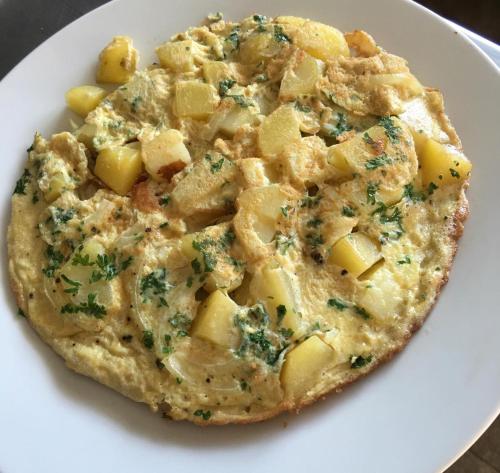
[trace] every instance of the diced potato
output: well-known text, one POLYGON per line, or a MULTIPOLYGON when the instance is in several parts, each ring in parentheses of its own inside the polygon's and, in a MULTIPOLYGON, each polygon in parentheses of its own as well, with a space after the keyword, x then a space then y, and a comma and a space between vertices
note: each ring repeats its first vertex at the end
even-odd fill
POLYGON ((284 389, 286 397, 297 400, 303 397, 309 390, 315 386, 323 371, 333 364, 336 358, 334 350, 317 336, 315 335, 310 337, 295 348, 286 355, 281 374, 281 382, 284 389))
POLYGON ((442 144, 430 138, 429 138, 423 147, 419 158, 424 186, 432 182, 437 185, 447 184, 456 182, 460 182, 469 177, 472 166, 471 162, 460 152, 451 146, 442 144))
POLYGON ((403 192, 401 188, 392 188, 388 189, 380 187, 377 194, 379 200, 387 206, 391 206, 395 204, 401 200, 403 195, 403 192))
POLYGON ((261 187, 253 187, 246 190, 241 193, 238 198, 238 212, 235 218, 235 228, 237 232, 241 232, 244 244, 248 244, 249 250, 253 243, 247 239, 253 237, 257 238, 260 244, 265 244, 271 242, 276 233, 276 229, 277 221, 281 213, 281 208, 287 204, 288 196, 281 190, 279 185, 270 185, 261 187))
POLYGON ((333 245, 329 262, 345 269, 354 277, 358 277, 378 261, 382 258, 380 251, 376 243, 371 240, 366 234, 359 232, 348 234, 333 245))
POLYGON ((287 105, 283 105, 277 109, 271 114, 264 119, 259 129, 258 142, 261 153, 265 156, 271 156, 279 154, 287 144, 291 143, 300 139, 301 135, 299 125, 299 120, 293 108, 287 105))
POLYGON ((66 103, 71 110, 83 117, 86 117, 88 113, 95 109, 102 99, 107 95, 107 91, 97 86, 85 85, 83 86, 75 87, 67 91, 65 95, 66 103))
POLYGON ((415 150, 418 156, 420 156, 425 145, 428 139, 428 136, 421 130, 416 130, 412 128, 410 128, 413 138, 414 142, 415 150))
POLYGON ((50 180, 49 187, 44 193, 44 198, 47 203, 51 203, 55 200, 67 189, 73 189, 74 185, 71 179, 67 173, 57 172, 50 180))
POLYGON ((263 302, 275 326, 281 327, 293 330, 292 339, 299 338, 304 332, 299 309, 299 300, 298 289, 294 280, 285 270, 278 266, 275 262, 271 261, 260 271, 255 274, 250 285, 250 292, 256 302, 263 302))
POLYGON ((203 302, 195 319, 191 333, 191 336, 203 339, 225 348, 237 348, 239 339, 234 322, 234 318, 238 310, 238 305, 225 293, 220 290, 216 290, 203 302))
POLYGON ((276 22, 279 24, 291 25, 296 26, 302 26, 307 20, 303 18, 299 17, 291 16, 280 16, 276 18, 276 22))
POLYGON ((135 183, 142 172, 142 160, 139 147, 132 145, 126 145, 124 146, 119 146, 102 150, 98 155, 96 160, 95 173, 98 177, 114 191, 121 195, 127 194, 135 183))
POLYGON ((184 137, 177 129, 169 129, 162 132, 149 141, 143 142, 141 148, 142 157, 146 170, 154 180, 160 181, 165 180, 170 181, 173 175, 181 170, 192 161, 189 152, 184 144, 184 137))
POLYGON ((203 64, 203 74, 206 81, 218 89, 220 82, 228 78, 230 75, 228 66, 222 61, 209 61, 203 64))
POLYGON ((219 130, 225 134, 231 136, 235 134, 238 129, 245 125, 252 125, 256 123, 257 119, 256 111, 254 107, 243 108, 237 105, 231 109, 231 110, 224 118, 219 125, 219 130))
POLYGON ((133 48, 133 44, 131 38, 124 36, 115 36, 111 43, 107 45, 99 55, 99 65, 96 78, 97 82, 122 84, 127 82, 136 70, 138 59, 138 54, 137 50, 133 48))
POLYGON ((313 94, 316 82, 320 79, 322 74, 323 64, 308 54, 304 54, 302 57, 298 56, 298 62, 293 69, 286 70, 280 86, 280 97, 284 99, 289 100, 301 95, 313 94))
POLYGON ((160 61, 162 67, 171 69, 175 72, 187 72, 195 70, 194 57, 193 53, 196 51, 196 45, 194 41, 190 40, 182 40, 184 41, 171 42, 167 42, 156 48, 156 53, 160 61))
POLYGON ((280 50, 280 44, 274 40, 273 35, 269 33, 255 33, 247 38, 240 46, 239 57, 240 61, 244 64, 255 64, 275 55, 280 50))
POLYGON ((97 126, 94 124, 90 124, 86 123, 83 125, 74 132, 74 134, 77 140, 85 145, 88 149, 94 149, 93 140, 97 132, 97 126))
POLYGON ((215 111, 219 102, 219 97, 216 90, 212 85, 193 80, 191 81, 181 81, 176 83, 175 90, 175 112, 178 117, 189 117, 197 119, 202 119, 206 118, 215 111))
POLYGON ((334 167, 339 177, 346 177, 352 175, 353 171, 349 164, 343 151, 346 148, 341 146, 345 143, 338 145, 334 145, 328 148, 327 160, 329 164, 334 167))
POLYGON ((394 87, 404 92, 407 91, 406 96, 408 97, 422 94, 424 90, 420 83, 413 74, 409 73, 378 74, 373 74, 369 76, 368 83, 372 86, 386 85, 394 87))
POLYGON ((395 281, 393 273, 383 264, 378 263, 371 268, 363 278, 363 285, 359 292, 359 297, 357 305, 363 308, 371 315, 379 319, 390 319, 398 314, 398 310, 402 301, 402 291, 400 285, 395 281))
POLYGON ((343 34, 337 29, 318 22, 308 21, 299 27, 293 36, 294 44, 316 58, 326 61, 337 56, 350 56, 349 48, 343 34))

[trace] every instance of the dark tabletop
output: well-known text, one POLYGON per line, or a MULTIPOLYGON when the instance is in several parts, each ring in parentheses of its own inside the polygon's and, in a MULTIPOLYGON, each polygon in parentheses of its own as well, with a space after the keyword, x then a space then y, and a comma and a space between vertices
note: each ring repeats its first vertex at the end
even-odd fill
MULTIPOLYGON (((107 2, 109 0, 0 0, 0 79, 22 59, 39 44, 69 23, 91 10, 107 2)), ((437 0, 419 0, 420 3, 442 15, 496 42, 500 43, 500 0, 437 0)), ((457 462, 446 473, 500 473, 500 417, 473 447, 457 462)))

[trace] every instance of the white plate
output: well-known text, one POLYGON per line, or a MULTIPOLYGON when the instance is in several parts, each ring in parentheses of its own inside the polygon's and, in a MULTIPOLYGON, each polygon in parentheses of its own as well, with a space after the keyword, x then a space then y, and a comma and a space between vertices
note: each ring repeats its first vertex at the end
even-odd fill
POLYGON ((387 49, 408 59, 413 71, 426 84, 443 89, 449 113, 474 164, 470 194, 471 212, 449 282, 429 320, 398 358, 343 393, 307 409, 299 416, 284 416, 258 425, 203 429, 184 423, 168 422, 106 388, 67 370, 62 362, 17 315, 4 270, 0 298, 0 358, 2 362, 0 389, 0 471, 7 473, 41 471, 60 472, 117 471, 121 473, 162 471, 191 472, 293 471, 323 469, 341 472, 431 472, 443 469, 465 451, 494 418, 500 409, 500 312, 498 302, 500 221, 498 208, 500 165, 498 146, 499 75, 492 63, 472 44, 431 13, 409 2, 392 0, 277 0, 272 1, 202 0, 116 0, 68 26, 33 52, 0 83, 0 138, 5 186, 1 187, 2 233, 6 230, 10 210, 9 199, 15 181, 20 174, 35 129, 47 134, 69 127, 63 94, 69 87, 92 80, 98 51, 116 34, 132 35, 142 55, 142 67, 152 61, 154 46, 171 35, 199 22, 207 12, 224 11, 229 18, 238 19, 255 12, 268 15, 289 14, 311 17, 347 30, 361 28, 370 32, 387 49))

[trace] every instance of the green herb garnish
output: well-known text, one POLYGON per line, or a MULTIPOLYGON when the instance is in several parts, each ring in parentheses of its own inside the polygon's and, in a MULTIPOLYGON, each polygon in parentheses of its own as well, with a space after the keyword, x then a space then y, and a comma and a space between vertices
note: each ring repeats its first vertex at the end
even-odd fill
POLYGON ((79 304, 68 304, 64 305, 61 309, 61 313, 63 314, 67 313, 72 314, 78 313, 80 312, 86 315, 96 317, 94 318, 100 319, 104 317, 107 313, 105 307, 97 303, 96 300, 97 295, 94 293, 90 293, 92 294, 88 294, 87 301, 79 304))

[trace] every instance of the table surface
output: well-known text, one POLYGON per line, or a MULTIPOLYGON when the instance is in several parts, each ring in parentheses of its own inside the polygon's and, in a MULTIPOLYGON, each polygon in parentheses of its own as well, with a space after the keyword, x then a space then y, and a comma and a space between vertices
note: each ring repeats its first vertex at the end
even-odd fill
MULTIPOLYGON (((0 0, 0 79, 4 76, 24 57, 39 44, 66 25, 87 12, 107 2, 107 0, 7 0, 0 0)), ((500 473, 500 416, 484 434, 446 473, 500 473)), ((493 43, 467 30, 457 27, 461 31, 466 33, 474 42, 500 66, 500 48, 493 43)))

